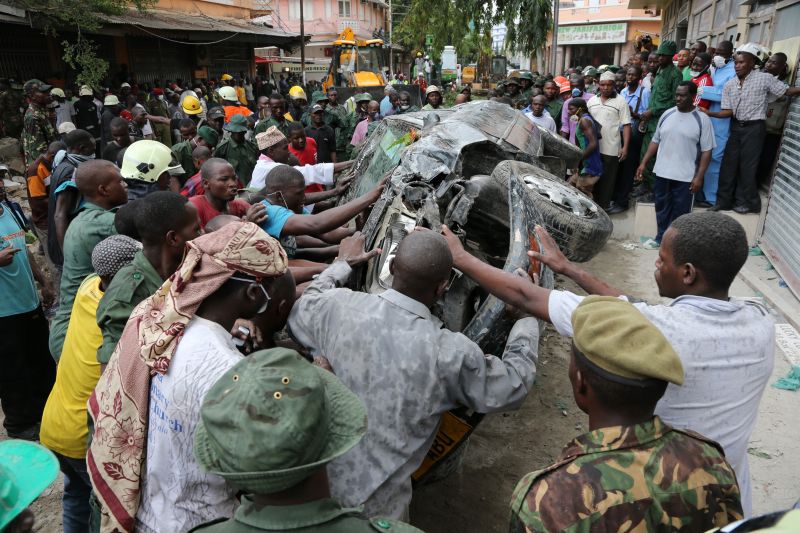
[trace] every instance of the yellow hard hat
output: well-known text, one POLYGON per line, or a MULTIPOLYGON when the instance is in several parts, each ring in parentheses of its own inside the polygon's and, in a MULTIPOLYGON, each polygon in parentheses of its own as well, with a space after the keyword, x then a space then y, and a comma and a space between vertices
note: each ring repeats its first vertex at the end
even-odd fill
POLYGON ((239 101, 235 88, 229 86, 225 86, 220 88, 218 92, 220 96, 223 100, 237 102, 239 101))
POLYGON ((302 87, 296 85, 290 88, 289 92, 289 96, 293 99, 300 99, 307 100, 306 94, 302 87))
POLYGON ((220 79, 222 81, 228 81, 233 79, 234 78, 230 75, 226 73, 222 75, 220 79))
POLYGON ((141 140, 133 143, 125 150, 121 171, 123 178, 139 180, 150 183, 155 183, 164 172, 177 173, 185 172, 174 156, 171 150, 160 142, 151 140, 141 140))
POLYGON ((182 110, 188 115, 194 115, 199 114, 203 111, 199 100, 197 97, 190 95, 186 95, 183 100, 182 105, 182 110))

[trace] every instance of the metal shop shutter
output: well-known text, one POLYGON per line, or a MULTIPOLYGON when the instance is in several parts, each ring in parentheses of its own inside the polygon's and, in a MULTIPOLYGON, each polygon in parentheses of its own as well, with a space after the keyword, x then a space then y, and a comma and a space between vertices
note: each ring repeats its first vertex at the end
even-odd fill
POLYGON ((148 82, 152 83, 154 79, 159 79, 162 84, 167 80, 175 81, 177 79, 192 80, 192 65, 191 47, 184 45, 164 41, 160 43, 154 38, 146 38, 136 37, 128 40, 131 63, 131 71, 139 83, 148 82))
MULTIPOLYGON (((786 122, 783 139, 776 168, 763 231, 760 244, 766 254, 794 294, 800 298, 800 98, 795 98, 790 105, 786 122)), ((800 84, 800 66, 795 77, 795 86, 800 84)))

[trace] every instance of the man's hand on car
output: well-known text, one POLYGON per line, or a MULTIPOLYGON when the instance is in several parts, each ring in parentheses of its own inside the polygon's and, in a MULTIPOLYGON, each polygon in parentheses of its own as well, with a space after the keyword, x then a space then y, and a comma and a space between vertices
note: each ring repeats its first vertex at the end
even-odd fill
POLYGON ((352 175, 338 179, 335 188, 336 193, 340 196, 346 192, 355 177, 352 175))
POLYGON ((366 238, 359 230, 352 235, 342 240, 339 246, 339 252, 337 260, 344 260, 352 267, 359 265, 366 262, 372 258, 379 255, 382 250, 378 248, 368 251, 364 250, 366 238))
POLYGON ((467 253, 462 244, 458 236, 453 233, 446 225, 442 225, 441 229, 441 233, 444 237, 447 243, 453 257, 454 266, 458 268, 462 259, 467 253))
POLYGON ((563 274, 569 267, 571 263, 562 252, 552 237, 544 227, 538 225, 534 228, 540 240, 541 252, 529 251, 528 253, 529 257, 538 260, 547 266, 555 273, 563 274))

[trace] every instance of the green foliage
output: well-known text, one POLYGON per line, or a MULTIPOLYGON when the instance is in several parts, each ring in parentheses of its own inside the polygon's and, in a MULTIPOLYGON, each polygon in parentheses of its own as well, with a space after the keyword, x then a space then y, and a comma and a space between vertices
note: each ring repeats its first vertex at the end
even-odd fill
POLYGON ((76 80, 79 85, 88 85, 91 87, 99 87, 103 79, 107 74, 109 65, 107 61, 97 56, 97 45, 92 41, 79 36, 75 43, 71 43, 67 41, 62 41, 63 53, 63 58, 66 63, 78 73, 76 80))
POLYGON ((133 8, 143 12, 156 4, 158 0, 11 0, 11 4, 34 13, 36 20, 41 23, 47 33, 58 36, 59 31, 76 30, 77 36, 73 42, 66 40, 62 41, 64 61, 72 68, 76 70, 78 83, 98 87, 108 71, 108 62, 97 56, 97 45, 81 33, 85 31, 94 31, 100 28, 103 22, 102 15, 120 15, 133 8))
POLYGON ((414 51, 424 49, 426 33, 433 35, 433 43, 428 51, 435 60, 445 45, 455 46, 460 58, 468 56, 473 62, 481 52, 490 54, 491 40, 491 28, 494 24, 505 23, 507 28, 506 45, 509 50, 526 54, 532 54, 546 43, 547 36, 552 27, 552 5, 550 0, 401 0, 400 15, 395 20, 395 39, 414 51))

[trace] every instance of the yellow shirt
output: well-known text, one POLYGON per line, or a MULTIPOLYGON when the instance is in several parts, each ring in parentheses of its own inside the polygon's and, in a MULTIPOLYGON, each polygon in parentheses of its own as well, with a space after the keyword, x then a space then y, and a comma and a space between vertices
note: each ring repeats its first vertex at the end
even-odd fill
POLYGON ((97 358, 97 351, 102 343, 102 333, 96 322, 96 311, 103 294, 100 277, 92 273, 81 284, 76 294, 60 360, 58 364, 55 384, 48 398, 43 414, 40 432, 40 440, 42 444, 53 451, 70 458, 82 458, 86 457, 88 433, 87 402, 101 375, 101 368, 97 358))

